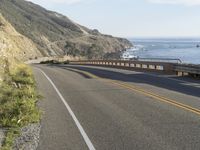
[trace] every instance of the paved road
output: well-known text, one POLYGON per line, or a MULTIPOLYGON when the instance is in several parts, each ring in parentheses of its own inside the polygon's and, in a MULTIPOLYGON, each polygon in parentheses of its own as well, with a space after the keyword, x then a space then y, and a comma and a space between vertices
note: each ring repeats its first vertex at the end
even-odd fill
POLYGON ((85 150, 89 149, 104 150, 200 150, 200 84, 198 80, 187 79, 168 77, 162 75, 150 74, 138 72, 99 67, 60 65, 61 66, 41 65, 37 65, 33 67, 36 80, 40 91, 46 97, 39 104, 44 113, 42 121, 42 126, 38 150, 85 150))

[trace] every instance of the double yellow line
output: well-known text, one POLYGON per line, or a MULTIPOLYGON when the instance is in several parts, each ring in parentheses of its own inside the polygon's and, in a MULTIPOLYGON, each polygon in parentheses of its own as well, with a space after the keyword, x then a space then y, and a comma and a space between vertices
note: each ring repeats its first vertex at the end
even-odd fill
POLYGON ((121 87, 141 94, 152 98, 155 100, 159 101, 164 102, 177 107, 188 111, 194 113, 198 115, 200 115, 200 110, 192 107, 188 105, 175 101, 177 100, 170 99, 154 93, 148 91, 139 87, 134 86, 121 81, 112 80, 108 79, 102 78, 93 74, 82 70, 75 69, 73 68, 74 69, 69 68, 72 70, 76 70, 78 72, 84 73, 86 75, 90 77, 95 79, 99 79, 104 81, 121 87))

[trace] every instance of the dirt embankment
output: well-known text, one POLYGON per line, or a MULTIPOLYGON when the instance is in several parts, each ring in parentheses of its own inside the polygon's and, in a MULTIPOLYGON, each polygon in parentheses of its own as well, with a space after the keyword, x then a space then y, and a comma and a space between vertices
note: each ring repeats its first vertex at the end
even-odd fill
POLYGON ((11 58, 17 58, 21 60, 26 60, 30 58, 34 58, 37 56, 41 56, 40 52, 38 50, 32 41, 20 34, 12 27, 10 23, 9 23, 3 18, 1 14, 0 15, 0 58, 6 58, 10 59, 11 58))

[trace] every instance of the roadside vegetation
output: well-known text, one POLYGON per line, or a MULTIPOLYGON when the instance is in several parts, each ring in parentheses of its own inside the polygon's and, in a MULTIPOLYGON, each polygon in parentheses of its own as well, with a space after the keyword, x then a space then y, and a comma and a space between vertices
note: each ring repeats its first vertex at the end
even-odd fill
POLYGON ((69 64, 71 62, 69 60, 63 61, 51 60, 48 60, 40 62, 40 64, 69 64))
POLYGON ((36 86, 35 81, 33 77, 32 71, 27 65, 19 63, 13 67, 11 69, 11 67, 7 61, 5 64, 4 70, 3 79, 0 84, 0 127, 6 130, 6 137, 3 144, 2 150, 11 150, 13 145, 14 140, 20 133, 20 129, 25 126, 31 123, 38 123, 40 119, 41 114, 37 106, 36 105, 37 101, 39 98, 39 96, 36 90, 36 86))

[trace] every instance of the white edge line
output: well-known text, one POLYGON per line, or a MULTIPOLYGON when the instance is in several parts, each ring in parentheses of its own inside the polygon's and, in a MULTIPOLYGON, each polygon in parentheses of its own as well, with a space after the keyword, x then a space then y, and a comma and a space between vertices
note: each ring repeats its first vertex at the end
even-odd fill
POLYGON ((62 101, 66 107, 68 111, 73 119, 81 134, 83 138, 89 149, 90 150, 95 150, 95 149, 92 143, 86 133, 78 120, 72 110, 69 105, 64 98, 58 89, 53 82, 47 75, 46 73, 39 68, 37 68, 47 79, 51 84, 55 90, 62 101))

